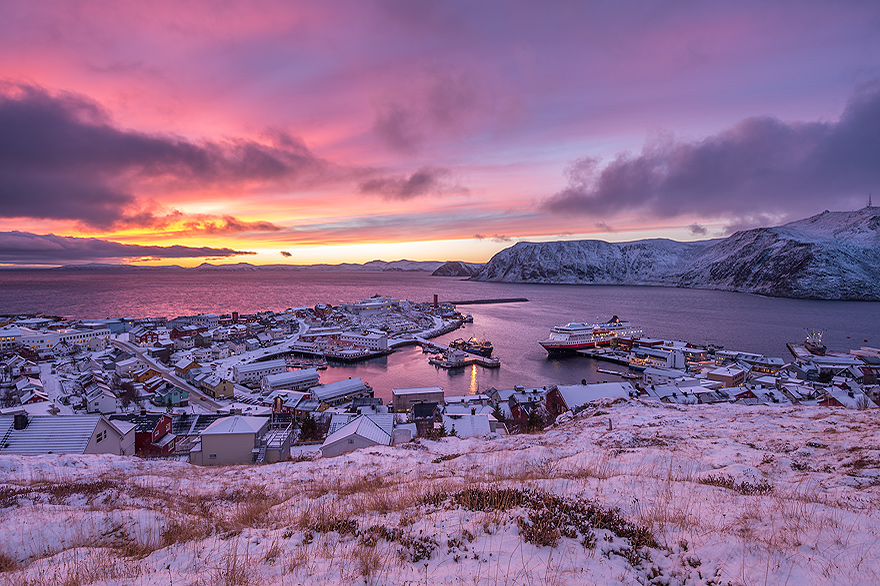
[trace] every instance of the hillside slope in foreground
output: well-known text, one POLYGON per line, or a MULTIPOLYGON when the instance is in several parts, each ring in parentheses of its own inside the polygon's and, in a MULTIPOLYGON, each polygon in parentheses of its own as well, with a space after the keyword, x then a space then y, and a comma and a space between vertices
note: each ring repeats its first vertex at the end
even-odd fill
POLYGON ((677 406, 621 401, 598 404, 541 434, 466 440, 454 438, 367 450, 334 459, 208 469, 177 463, 97 456, 0 457, 0 585, 115 585, 474 584, 796 584, 859 585, 880 583, 880 435, 875 411, 724 406, 677 406))

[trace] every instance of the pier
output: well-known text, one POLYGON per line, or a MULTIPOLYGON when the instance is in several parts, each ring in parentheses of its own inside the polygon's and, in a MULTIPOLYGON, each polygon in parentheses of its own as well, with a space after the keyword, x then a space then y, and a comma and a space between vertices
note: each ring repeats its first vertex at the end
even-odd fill
POLYGON ((530 301, 526 298, 499 298, 495 299, 483 299, 473 300, 451 301, 446 301, 446 303, 450 303, 454 305, 469 305, 492 304, 513 303, 526 302, 530 301))
POLYGON ((499 359, 495 358, 490 358, 468 353, 467 356, 449 360, 446 356, 442 357, 433 357, 429 359, 429 363, 442 368, 449 369, 464 367, 474 364, 487 368, 499 368, 501 363, 499 359))

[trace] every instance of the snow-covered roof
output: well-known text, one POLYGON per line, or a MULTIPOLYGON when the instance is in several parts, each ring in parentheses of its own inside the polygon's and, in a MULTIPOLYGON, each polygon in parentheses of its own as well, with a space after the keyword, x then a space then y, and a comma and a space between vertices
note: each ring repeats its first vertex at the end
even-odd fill
POLYGON ((27 426, 21 430, 13 430, 14 415, 0 415, 0 437, 6 438, 0 449, 0 454, 34 455, 51 453, 58 454, 84 454, 100 420, 102 415, 66 415, 29 417, 27 426))
POLYGON ((430 387, 407 388, 397 389, 392 389, 392 395, 406 395, 411 394, 434 393, 438 393, 443 394, 444 392, 442 388, 438 386, 432 386, 430 387))
POLYGON ((456 436, 461 438, 476 437, 481 437, 491 433, 488 415, 482 414, 475 415, 465 414, 443 414, 443 424, 448 433, 452 433, 454 428, 456 436))
POLYGON ((366 388, 359 376, 352 378, 312 387, 311 392, 316 399, 322 401, 331 400, 348 394, 360 392, 366 388))
POLYGON ((110 422, 123 436, 127 434, 137 427, 137 425, 131 422, 122 420, 111 420, 110 422))
POLYGON ((581 384, 571 385, 559 385, 556 387, 565 402, 566 406, 571 409, 585 404, 592 401, 604 398, 627 398, 636 391, 629 382, 610 382, 606 383, 601 383, 585 385, 581 384))
POLYGON ((283 405, 289 408, 293 408, 299 404, 303 400, 310 396, 308 392, 303 392, 280 389, 272 392, 262 401, 267 404, 272 404, 276 398, 280 397, 283 405))
POLYGON ((372 416, 361 415, 334 433, 328 436, 322 446, 323 447, 331 445, 355 435, 382 445, 389 445, 391 440, 391 435, 380 427, 377 423, 372 420, 372 416))
POLYGON ((304 369, 297 371, 290 371, 266 376, 266 383, 274 387, 295 383, 302 383, 310 380, 319 381, 319 374, 316 369, 304 369))
POLYGON ((262 370, 282 367, 286 367, 286 363, 284 359, 274 359, 276 360, 271 360, 241 365, 235 365, 234 368, 241 374, 254 372, 258 372, 262 370))
POLYGON ((220 419, 218 419, 201 432, 202 435, 217 434, 255 434, 259 432, 267 422, 267 418, 262 417, 234 415, 220 419))

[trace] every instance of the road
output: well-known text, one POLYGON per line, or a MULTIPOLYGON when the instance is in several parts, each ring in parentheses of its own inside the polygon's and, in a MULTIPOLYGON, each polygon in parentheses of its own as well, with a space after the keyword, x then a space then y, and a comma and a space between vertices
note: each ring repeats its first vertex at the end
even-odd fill
POLYGON ((125 341, 111 338, 111 342, 114 346, 127 352, 131 352, 138 356, 144 363, 158 372, 162 375, 163 380, 188 391, 191 403, 195 398, 199 405, 207 410, 216 412, 227 407, 215 401, 204 393, 181 378, 174 373, 173 369, 159 364, 156 360, 146 354, 146 349, 125 341))

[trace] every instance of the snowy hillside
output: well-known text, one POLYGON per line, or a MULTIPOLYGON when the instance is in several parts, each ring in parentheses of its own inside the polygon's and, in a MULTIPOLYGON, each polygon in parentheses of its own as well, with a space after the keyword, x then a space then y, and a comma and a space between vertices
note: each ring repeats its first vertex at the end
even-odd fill
POLYGON ((664 239, 623 243, 610 243, 596 240, 566 241, 542 243, 521 242, 496 254, 474 280, 531 283, 567 283, 626 284, 656 283, 665 276, 677 273, 690 263, 706 247, 707 243, 682 243, 664 239))
POLYGON ((610 243, 594 240, 544 243, 519 243, 495 255, 474 279, 488 281, 550 283, 651 284, 738 291, 775 296, 806 298, 880 300, 880 208, 874 207, 851 212, 827 212, 782 226, 741 231, 723 240, 691 243, 682 243, 666 240, 649 240, 627 243, 610 243))
POLYGON ((524 584, 695 585, 794 584, 850 586, 880 583, 877 541, 880 530, 880 449, 875 412, 839 409, 672 405, 622 400, 598 404, 543 434, 464 440, 454 438, 363 450, 333 459, 254 466, 199 468, 186 464, 106 456, 0 456, 0 585, 131 585, 450 584, 505 585, 524 584))

